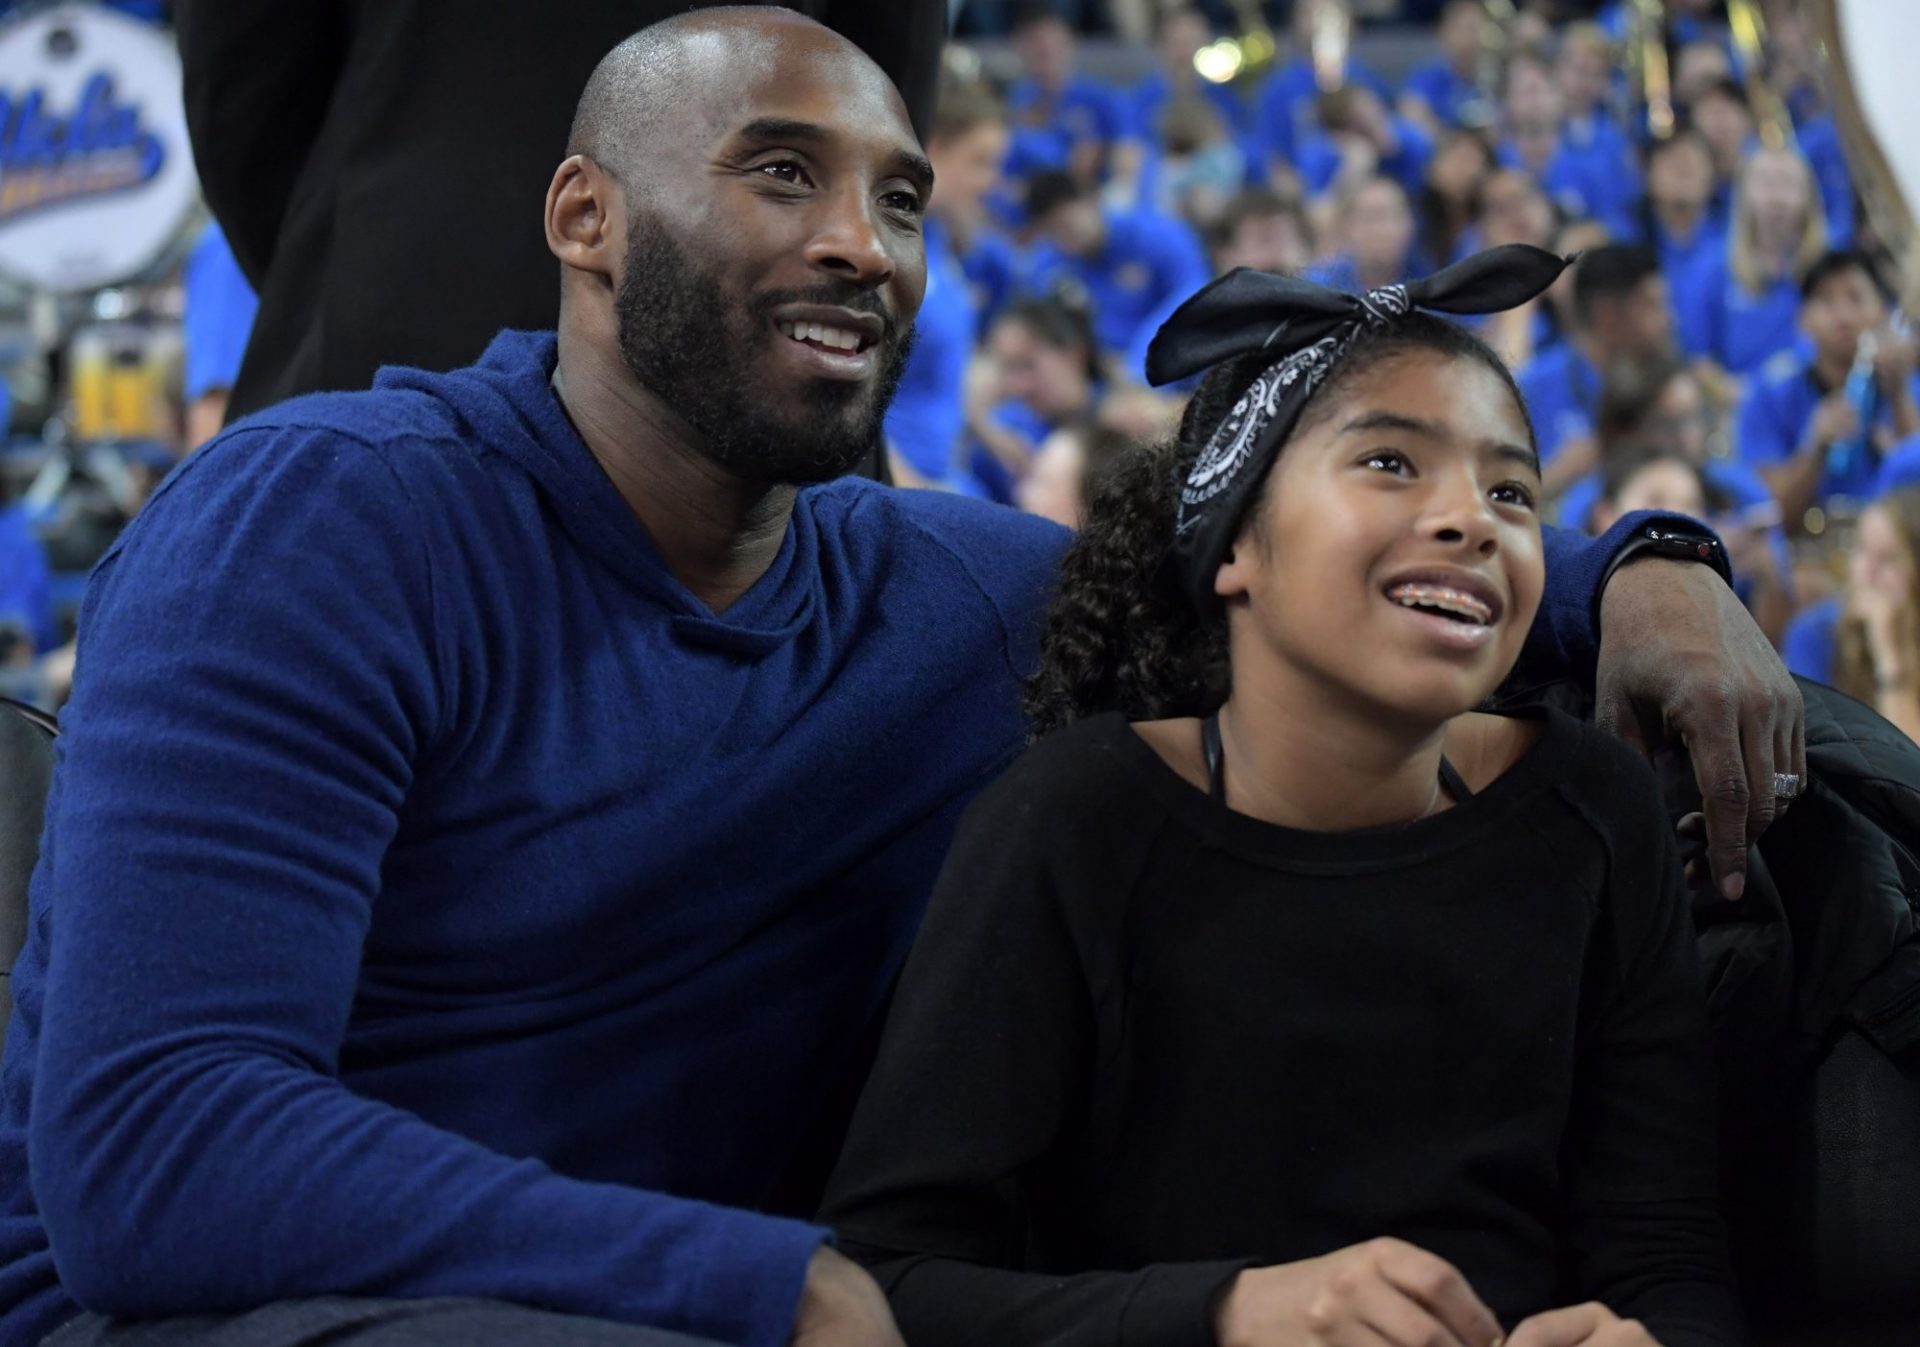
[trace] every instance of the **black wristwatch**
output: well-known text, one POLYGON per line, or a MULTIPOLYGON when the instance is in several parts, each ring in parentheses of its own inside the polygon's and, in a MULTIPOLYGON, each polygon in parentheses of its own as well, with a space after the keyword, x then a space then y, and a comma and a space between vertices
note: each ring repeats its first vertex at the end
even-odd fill
POLYGON ((1596 607, 1617 569, 1628 562, 1651 555, 1673 560, 1694 562, 1709 565, 1731 586, 1733 582, 1732 569, 1723 544, 1715 535, 1703 528, 1680 527, 1666 521, 1650 521, 1637 528, 1611 558, 1596 591, 1596 607))

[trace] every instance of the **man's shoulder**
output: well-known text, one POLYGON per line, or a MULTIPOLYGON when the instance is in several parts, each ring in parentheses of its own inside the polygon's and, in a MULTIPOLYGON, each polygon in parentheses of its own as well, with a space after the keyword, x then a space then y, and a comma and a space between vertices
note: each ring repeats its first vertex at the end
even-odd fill
POLYGON ((845 478, 804 493, 818 520, 824 527, 853 531, 876 530, 909 546, 929 546, 957 556, 965 565, 984 564, 996 572, 1050 579, 1071 535, 1059 525, 1009 507, 952 492, 889 487, 863 478, 845 478))

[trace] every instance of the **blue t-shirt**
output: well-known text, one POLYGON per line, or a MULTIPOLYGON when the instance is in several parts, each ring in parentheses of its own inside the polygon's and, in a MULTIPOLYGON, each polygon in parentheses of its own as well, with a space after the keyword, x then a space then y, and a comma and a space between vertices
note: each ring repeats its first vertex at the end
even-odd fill
POLYGON ((238 266, 218 224, 209 224, 188 258, 184 273, 183 343, 184 347, 184 394, 190 402, 211 391, 230 390, 235 384, 258 306, 256 295, 238 266))
MULTIPOLYGON (((1754 469, 1776 465, 1790 459, 1803 443, 1817 406, 1829 390, 1820 380, 1811 357, 1798 349, 1777 353, 1748 383, 1737 419, 1735 446, 1742 461, 1754 469)), ((1859 499, 1872 498, 1881 465, 1881 455, 1870 445, 1845 471, 1837 471, 1831 457, 1816 498, 1818 504, 1835 495, 1859 499)), ((1885 430, 1892 428, 1892 406, 1875 388, 1872 426, 1885 430)), ((1920 391, 1920 376, 1916 376, 1915 388, 1920 391)))
POLYGON ((885 436, 916 473, 934 484, 945 484, 952 476, 964 425, 964 376, 975 345, 976 317, 972 293, 945 227, 930 215, 925 222, 927 289, 915 322, 915 343, 885 421, 885 436))
POLYGON ((1825 214, 1829 246, 1836 249, 1851 247, 1855 236, 1855 203, 1850 174, 1837 127, 1830 115, 1823 113, 1807 119, 1797 130, 1798 147, 1808 163, 1818 188, 1825 214))
POLYGON ((1492 102, 1475 80, 1459 76, 1443 57, 1414 68, 1405 81, 1404 92, 1417 95, 1432 109, 1437 119, 1445 125, 1456 128, 1487 126, 1495 120, 1495 110, 1492 102))
POLYGON ((981 230, 958 255, 959 266, 968 285, 976 317, 976 338, 981 338, 1002 309, 1022 288, 1031 262, 1011 239, 993 230, 981 230))
POLYGON ((1887 451, 1883 458, 1870 495, 1876 499, 1892 491, 1920 485, 1920 432, 1900 441, 1887 451))
MULTIPOLYGON (((1299 57, 1272 74, 1259 93, 1254 116, 1254 132, 1263 155, 1292 164, 1304 136, 1317 128, 1318 81, 1311 61, 1299 57)), ((1349 58, 1344 74, 1345 83, 1367 87, 1390 109, 1393 102, 1392 91, 1383 79, 1359 62, 1349 58)))
POLYGON ((1627 137, 1614 120, 1598 110, 1583 117, 1569 117, 1563 126, 1561 156, 1570 162, 1569 174, 1578 178, 1588 193, 1588 213, 1608 223, 1617 237, 1625 238, 1634 236, 1634 214, 1643 192, 1638 163, 1627 137))
POLYGON ((1778 353, 1794 348, 1800 340, 1798 325, 1800 298, 1797 282, 1789 275, 1781 277, 1757 296, 1746 291, 1732 274, 1724 239, 1702 253, 1673 292, 1674 313, 1681 345, 1689 357, 1709 357, 1733 374, 1750 374, 1778 353))
POLYGON ((307 396, 246 419, 185 461, 95 570, 32 898, 0 1088, 0 1342, 36 1342, 80 1302, 109 1314, 146 1317, 335 1293, 404 1297, 484 1295, 729 1342, 784 1344, 819 1228, 747 1210, 773 1200, 854 1073, 912 938, 961 809, 1025 744, 1016 683, 1029 669, 1064 530, 975 500, 846 480, 802 490, 772 567, 721 614, 683 588, 552 395, 553 335, 507 333, 467 371, 383 370, 371 392, 307 396))
MULTIPOLYGON (((1434 140, 1424 129, 1407 119, 1395 115, 1391 117, 1398 143, 1394 153, 1379 158, 1377 171, 1399 183, 1411 198, 1418 198, 1434 149, 1434 140)), ((1303 187, 1310 195, 1320 196, 1333 187, 1343 163, 1338 144, 1331 135, 1316 125, 1302 132, 1296 144, 1294 166, 1303 187)))
POLYGON ((1656 220, 1650 224, 1650 240, 1659 258, 1672 302, 1676 304, 1682 287, 1691 284, 1694 272, 1710 257, 1724 254, 1727 246, 1726 229, 1703 213, 1690 237, 1683 239, 1670 233, 1656 220))
POLYGON ((59 644, 51 593, 51 572, 45 551, 24 508, 16 503, 0 507, 0 625, 14 626, 32 643, 35 653, 45 653, 59 644))
MULTIPOLYGON (((1358 275, 1357 266, 1350 254, 1340 253, 1324 261, 1310 265, 1303 274, 1306 280, 1351 294, 1361 294, 1366 288, 1358 275)), ((1424 269, 1417 258, 1409 256, 1399 275, 1389 284, 1403 284, 1421 275, 1424 269)))
POLYGON ((1844 605, 1840 597, 1832 597, 1804 609, 1791 620, 1783 635, 1782 656, 1790 672, 1823 683, 1831 684, 1837 641, 1837 630, 1844 605))
MULTIPOLYGON (((1639 191, 1637 173, 1614 162, 1605 149, 1605 140, 1577 148, 1563 133, 1559 144, 1537 177, 1542 190, 1568 218, 1594 219, 1603 223, 1618 237, 1632 237, 1636 231, 1630 208, 1639 191)), ((1531 172, 1515 144, 1504 140, 1496 150, 1501 165, 1531 172)))
POLYGON ((1024 178, 1039 172, 1066 170, 1077 148, 1089 143, 1107 146, 1129 134, 1132 122, 1115 91, 1084 76, 1071 75, 1057 96, 1050 95, 1030 79, 1020 79, 1007 89, 1006 104, 1010 129, 1009 152, 1002 169, 1009 178, 1024 178))
POLYGON ((1199 239, 1186 223, 1146 210, 1108 210, 1105 214, 1106 239, 1099 254, 1091 258, 1076 257, 1046 243, 1035 250, 1033 286, 1043 293, 1077 292, 1092 306, 1096 339, 1104 352, 1125 353, 1144 324, 1172 297, 1189 297, 1213 276, 1199 239))
POLYGON ((1562 342, 1535 356, 1515 377, 1533 423, 1542 465, 1549 463, 1569 441, 1593 435, 1601 388, 1601 375, 1572 342, 1562 342))

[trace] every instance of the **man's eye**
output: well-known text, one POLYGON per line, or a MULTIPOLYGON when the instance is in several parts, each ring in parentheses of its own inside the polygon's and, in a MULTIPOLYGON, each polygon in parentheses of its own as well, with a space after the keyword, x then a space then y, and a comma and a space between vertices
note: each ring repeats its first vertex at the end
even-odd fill
POLYGON ((890 209, 900 210, 909 214, 918 215, 922 213, 924 208, 920 196, 916 193, 908 191, 897 191, 886 194, 883 198, 883 203, 890 209))
POLYGON ((774 178, 778 181, 804 186, 810 182, 802 165, 793 160, 780 160, 760 166, 758 170, 761 174, 774 178))

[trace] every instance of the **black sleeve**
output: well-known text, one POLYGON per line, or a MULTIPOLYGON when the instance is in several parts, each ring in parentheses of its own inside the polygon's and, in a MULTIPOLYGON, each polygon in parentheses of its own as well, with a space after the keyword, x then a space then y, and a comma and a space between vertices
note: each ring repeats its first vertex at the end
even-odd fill
POLYGON ((1134 1271, 1056 1275, 1024 1271, 1024 1189, 1054 1152, 1090 1085, 1103 976, 1089 965, 1063 899, 1099 884, 1102 910, 1119 911, 1124 890, 1110 888, 1133 842, 1124 815, 1112 819, 1110 836, 1089 837, 1073 817, 1085 813, 1058 788, 1071 780, 1086 792, 1090 776, 1066 772, 1051 790, 1029 755, 976 803, 963 820, 900 984, 880 1051, 832 1183, 822 1218, 886 1289, 905 1339, 919 1347, 1045 1342, 1052 1347, 1213 1347, 1210 1304, 1243 1263, 1160 1265, 1134 1271))
POLYGON ((262 287, 291 193, 324 121, 344 59, 347 20, 337 0, 177 0, 175 22, 183 67, 183 94, 191 144, 202 191, 244 274, 257 290, 262 287))
POLYGON ((861 48, 888 74, 904 98, 914 127, 923 142, 929 136, 938 90, 941 57, 948 30, 948 0, 889 0, 881 5, 868 0, 833 0, 826 15, 826 23, 861 48))
MULTIPOLYGON (((1564 1163, 1568 1207, 1565 1228, 1576 1297, 1603 1302, 1618 1315, 1642 1321, 1663 1347, 1731 1347, 1746 1340, 1716 1192, 1713 1075, 1701 972, 1677 849, 1652 777, 1636 759, 1613 770, 1613 882, 1596 938, 1564 1163)), ((1609 743, 1606 747, 1624 759, 1628 750, 1609 743)))

